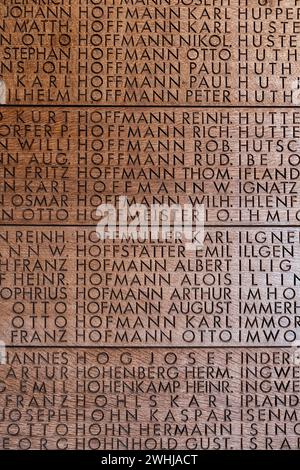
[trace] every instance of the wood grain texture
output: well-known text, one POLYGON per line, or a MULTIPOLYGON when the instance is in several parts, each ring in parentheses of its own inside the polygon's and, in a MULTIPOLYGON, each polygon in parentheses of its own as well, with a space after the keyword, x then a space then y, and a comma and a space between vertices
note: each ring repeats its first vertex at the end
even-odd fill
POLYGON ((297 260, 299 256, 299 230, 273 229, 245 229, 234 232, 222 229, 208 229, 203 247, 191 252, 180 242, 166 242, 100 241, 93 229, 11 228, 0 232, 1 244, 1 283, 0 296, 3 307, 2 320, 4 328, 2 338, 7 344, 36 345, 129 345, 197 346, 264 345, 269 346, 294 344, 299 323, 297 290, 300 276, 297 260))
MULTIPOLYGON (((296 0, 112 0, 0 1, 0 450, 39 449, 129 450, 276 449, 299 449, 299 325, 299 219, 300 123, 299 102, 300 75, 299 56, 300 2, 296 0), (205 229, 204 245, 192 251, 182 237, 99 240, 95 231, 103 220, 97 211, 100 204, 117 206, 124 195, 131 205, 204 205, 205 229)), ((123 228, 118 218, 115 229, 123 228)))

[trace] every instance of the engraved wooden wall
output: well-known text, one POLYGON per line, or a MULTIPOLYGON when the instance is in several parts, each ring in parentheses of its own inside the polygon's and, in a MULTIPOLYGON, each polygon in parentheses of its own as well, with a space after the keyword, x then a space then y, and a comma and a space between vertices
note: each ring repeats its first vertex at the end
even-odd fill
POLYGON ((0 0, 0 300, 1 304, 0 437, 0 449, 135 449, 300 449, 299 290, 300 212, 299 189, 300 155, 300 59, 299 54, 300 0, 0 0), (205 205, 205 240, 192 252, 181 239, 100 240, 96 233, 100 204, 116 205, 126 195, 130 204, 205 205))

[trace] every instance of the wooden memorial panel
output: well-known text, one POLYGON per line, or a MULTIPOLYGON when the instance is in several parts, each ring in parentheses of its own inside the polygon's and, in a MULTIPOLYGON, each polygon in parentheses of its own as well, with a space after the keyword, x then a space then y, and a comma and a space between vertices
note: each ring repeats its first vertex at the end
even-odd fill
POLYGON ((298 448, 299 366, 294 362, 293 349, 270 348, 266 351, 250 348, 233 349, 229 348, 205 349, 179 348, 160 349, 110 349, 102 348, 91 350, 83 348, 71 349, 56 348, 49 351, 26 348, 10 349, 7 363, 1 370, 0 382, 1 398, 1 444, 4 449, 26 449, 101 450, 110 449, 120 451, 142 449, 154 451, 162 448, 176 450, 237 449, 294 449, 298 448))
POLYGON ((300 171, 300 59, 299 54, 300 0, 0 0, 0 450, 148 450, 250 450, 299 449, 300 319, 299 287, 300 227, 299 175, 300 171), (186 228, 195 229, 200 238, 189 239, 177 219, 179 211, 186 228), (126 216, 119 210, 126 201, 126 216), (163 210, 159 217, 150 211, 163 210))

